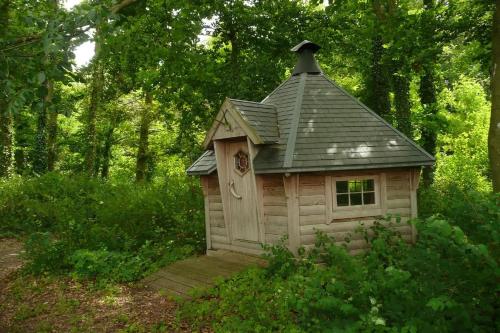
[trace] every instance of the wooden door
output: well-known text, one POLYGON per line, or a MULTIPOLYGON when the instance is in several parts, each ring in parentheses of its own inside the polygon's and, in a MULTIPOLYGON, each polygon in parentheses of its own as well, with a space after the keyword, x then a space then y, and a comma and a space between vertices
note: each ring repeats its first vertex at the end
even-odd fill
POLYGON ((226 156, 227 166, 229 201, 229 206, 232 240, 242 241, 259 242, 259 237, 258 222, 257 218, 256 195, 254 188, 253 170, 251 170, 251 166, 247 142, 241 142, 227 143, 226 156))

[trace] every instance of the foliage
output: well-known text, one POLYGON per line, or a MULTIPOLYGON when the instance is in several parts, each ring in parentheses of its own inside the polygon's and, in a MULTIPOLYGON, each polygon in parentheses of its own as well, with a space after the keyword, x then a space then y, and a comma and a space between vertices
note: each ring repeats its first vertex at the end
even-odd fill
POLYGON ((419 233, 418 240, 414 246, 406 244, 398 234, 380 225, 373 226, 374 236, 370 236, 371 251, 361 256, 350 256, 345 249, 334 244, 334 240, 319 233, 315 248, 296 259, 283 247, 274 248, 268 269, 252 269, 216 286, 205 295, 185 304, 182 313, 182 318, 188 318, 197 325, 212 325, 216 331, 261 332, 279 331, 296 332, 322 332, 331 331, 354 332, 362 331, 377 332, 449 332, 494 331, 498 329, 495 317, 498 270, 497 260, 484 245, 472 243, 460 229, 441 219, 432 218, 415 223, 419 233))
POLYGON ((26 251, 30 270, 36 273, 72 270, 79 277, 101 277, 121 281, 134 281, 156 265, 164 264, 204 248, 204 229, 200 209, 202 202, 199 191, 194 184, 184 179, 168 178, 163 183, 140 186, 124 182, 117 184, 75 176, 67 176, 49 173, 41 177, 30 179, 14 179, 0 186, 0 208, 1 232, 27 233, 26 251))

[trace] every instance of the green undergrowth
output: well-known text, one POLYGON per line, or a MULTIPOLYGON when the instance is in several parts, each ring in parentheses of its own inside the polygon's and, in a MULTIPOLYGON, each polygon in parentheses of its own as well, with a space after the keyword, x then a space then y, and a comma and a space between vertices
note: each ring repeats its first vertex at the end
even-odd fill
POLYGON ((283 245, 270 248, 268 268, 263 269, 251 269, 236 276, 183 305, 179 316, 193 323, 194 330, 210 325, 217 332, 475 332, 494 332, 500 329, 496 316, 500 304, 496 295, 500 292, 497 281, 499 277, 498 260, 486 245, 472 242, 460 228, 438 217, 415 222, 419 237, 415 245, 409 245, 396 233, 378 223, 372 227, 373 236, 366 236, 372 250, 362 255, 352 256, 342 247, 335 245, 333 239, 318 233, 315 248, 308 252, 300 251, 301 255, 296 259, 283 245))
POLYGON ((0 184, 0 234, 20 235, 24 238, 27 262, 26 271, 37 274, 48 273, 69 273, 77 278, 94 279, 122 282, 134 281, 160 266, 203 250, 205 246, 202 203, 199 189, 187 179, 169 178, 160 183, 143 185, 123 182, 116 184, 80 176, 65 176, 51 173, 37 178, 18 178, 0 184))

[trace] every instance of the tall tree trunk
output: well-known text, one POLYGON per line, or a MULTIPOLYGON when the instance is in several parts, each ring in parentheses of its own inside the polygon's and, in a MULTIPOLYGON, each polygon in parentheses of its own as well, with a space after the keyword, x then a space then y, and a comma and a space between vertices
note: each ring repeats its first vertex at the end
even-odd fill
POLYGON ((9 168, 11 164, 12 156, 12 146, 11 123, 11 116, 9 110, 8 111, 6 100, 1 92, 2 96, 0 98, 0 177, 7 177, 9 172, 9 168))
POLYGON ((145 107, 141 111, 140 125, 139 136, 139 140, 136 164, 136 181, 139 182, 144 181, 146 178, 147 169, 148 165, 149 149, 149 133, 151 121, 152 97, 151 93, 146 93, 145 100, 145 107))
POLYGON ((492 97, 491 102, 492 106, 488 139, 488 148, 493 187, 494 192, 500 192, 500 0, 497 0, 493 24, 492 43, 493 63, 493 70, 491 78, 491 83, 492 97))
MULTIPOLYGON (((434 156, 436 153, 437 129, 433 125, 438 111, 433 69, 428 66, 424 66, 423 73, 420 79, 420 84, 419 91, 420 99, 423 109, 424 122, 421 131, 421 136, 423 148, 430 154, 434 156)), ((429 186, 433 180, 433 170, 430 166, 423 169, 423 182, 424 186, 429 186)))
POLYGON ((22 111, 18 110, 13 116, 15 132, 14 130, 14 140, 15 144, 14 157, 15 170, 18 175, 23 175, 26 169, 26 158, 25 153, 26 149, 29 145, 29 141, 26 132, 29 127, 28 121, 22 111))
POLYGON ((48 109, 52 101, 53 93, 53 84, 51 80, 46 80, 44 84, 45 88, 45 94, 42 105, 38 107, 37 120, 36 134, 34 151, 33 166, 33 171, 38 174, 44 174, 47 170, 47 117, 48 109))
POLYGON ((105 179, 108 178, 109 174, 109 169, 111 157, 111 153, 113 141, 113 136, 115 128, 114 125, 110 125, 106 132, 105 131, 104 143, 102 151, 102 162, 101 177, 105 179))
POLYGON ((57 140, 58 126, 57 122, 58 118, 58 111, 54 108, 49 108, 48 115, 48 131, 47 146, 48 150, 47 157, 47 165, 48 171, 53 171, 54 169, 57 158, 57 140))
POLYGON ((231 25, 229 33, 229 39, 231 46, 230 63, 231 61, 231 74, 232 80, 230 88, 233 97, 239 97, 239 86, 240 80, 239 75, 240 77, 239 68, 239 58, 240 52, 239 45, 237 39, 237 33, 234 26, 234 21, 231 25))
MULTIPOLYGON (((421 140, 423 148, 434 157, 436 153, 437 129, 434 125, 436 121, 436 116, 438 111, 437 102, 437 97, 434 70, 434 64, 437 54, 433 54, 423 59, 422 72, 420 76, 419 96, 423 111, 423 125, 421 129, 421 140)), ((423 0, 424 12, 422 18, 423 23, 421 27, 422 38, 429 43, 435 40, 435 22, 436 22, 434 10, 435 7, 434 0, 423 0)), ((427 187, 432 183, 434 175, 432 166, 423 168, 423 185, 427 187)))
POLYGON ((378 114, 388 120, 391 108, 389 95, 390 89, 389 69, 384 56, 385 51, 383 45, 384 43, 380 26, 384 25, 386 20, 383 7, 380 0, 373 0, 372 5, 373 12, 376 20, 375 24, 377 30, 372 40, 372 62, 371 66, 367 96, 367 105, 371 108, 378 114))
POLYGON ((88 176, 92 176, 95 170, 95 166, 97 147, 96 121, 98 110, 101 108, 102 90, 104 86, 104 75, 102 65, 100 59, 101 40, 102 36, 100 34, 101 28, 96 27, 95 53, 92 76, 90 84, 90 99, 88 111, 86 117, 86 137, 85 137, 87 146, 85 156, 85 171, 88 176))
MULTIPOLYGON (((9 168, 11 163, 12 155, 11 115, 8 109, 8 96, 5 88, 1 86, 0 93, 0 177, 4 177, 8 176, 9 168)), ((10 1, 2 1, 0 4, 0 38, 3 38, 7 30, 8 25, 10 1)), ((4 77, 6 73, 4 72, 7 68, 4 57, 0 53, 0 82, 3 82, 8 78, 4 77)))
POLYGON ((410 91, 410 82, 408 76, 402 73, 395 72, 393 75, 394 99, 394 103, 396 111, 397 126, 400 131, 410 138, 412 137, 411 116, 410 91))

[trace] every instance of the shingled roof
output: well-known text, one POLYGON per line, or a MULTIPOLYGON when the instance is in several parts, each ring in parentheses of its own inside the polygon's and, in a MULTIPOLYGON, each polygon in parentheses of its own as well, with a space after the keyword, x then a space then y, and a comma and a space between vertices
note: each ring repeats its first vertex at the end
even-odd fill
POLYGON ((250 125, 258 132, 264 132, 272 143, 262 145, 253 162, 255 174, 268 173, 303 172, 405 167, 430 165, 434 164, 434 158, 400 132, 322 73, 312 54, 320 48, 316 44, 305 41, 294 48, 299 54, 299 60, 291 77, 283 83, 260 103, 233 100, 238 110, 250 125), (274 118, 278 125, 273 129, 274 118), (270 109, 265 109, 262 105, 268 105, 270 109), (271 115, 271 110, 275 112, 275 118, 271 115))

